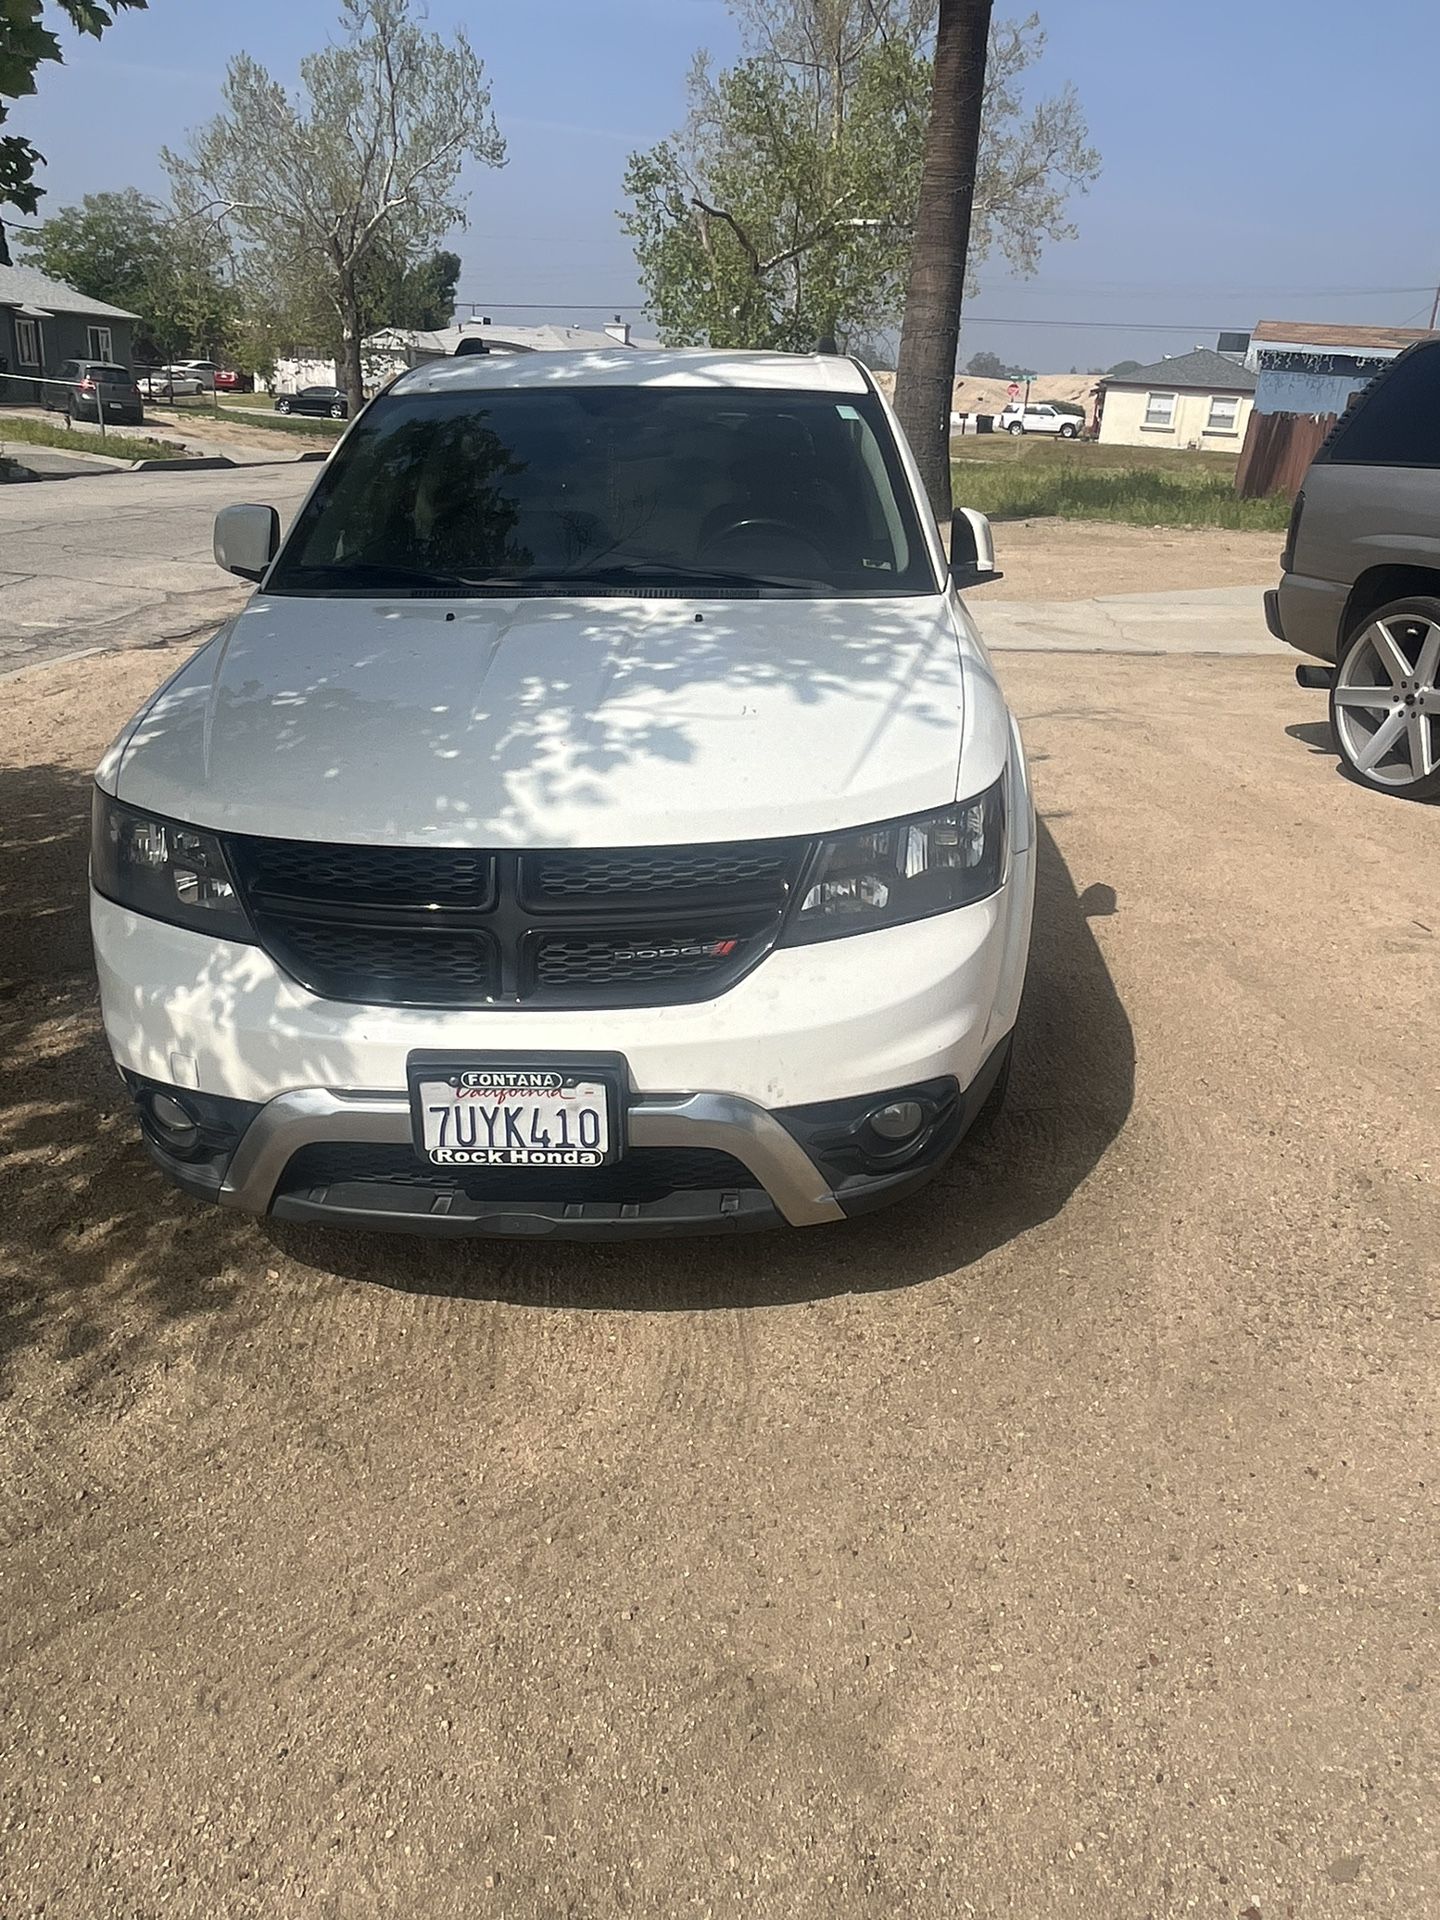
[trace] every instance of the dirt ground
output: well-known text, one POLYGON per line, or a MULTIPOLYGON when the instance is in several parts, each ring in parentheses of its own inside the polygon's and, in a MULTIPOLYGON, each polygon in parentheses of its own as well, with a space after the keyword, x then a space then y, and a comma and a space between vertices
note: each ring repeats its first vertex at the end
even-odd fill
POLYGON ((976 592, 973 603, 978 614, 990 600, 1051 601, 1114 595, 1275 584, 1279 576, 1280 537, 1272 533, 1203 528, 1195 529, 1148 528, 1045 518, 994 524, 997 563, 1005 579, 976 592))
POLYGON ((167 657, 139 652, 38 670, 9 682, 0 831, 0 1259, 2 1273, 0 1912, 68 1920, 762 1915, 794 1920, 1171 1920, 1393 1920, 1438 1912, 1435 1426, 1440 1088, 1435 1061, 1440 812, 1367 795, 1338 776, 1319 708, 1282 661, 1016 656, 1001 663, 1032 754, 1043 827, 1037 933, 1009 1114, 918 1203, 854 1226, 717 1244, 471 1247, 273 1230, 186 1201, 147 1170, 98 1035, 82 902, 88 767, 167 657))

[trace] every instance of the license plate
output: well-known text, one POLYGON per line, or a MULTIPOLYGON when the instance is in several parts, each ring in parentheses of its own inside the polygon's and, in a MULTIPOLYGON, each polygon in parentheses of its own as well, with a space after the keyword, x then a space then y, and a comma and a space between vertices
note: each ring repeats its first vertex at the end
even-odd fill
POLYGON ((616 1138, 612 1082, 583 1069, 412 1065, 411 1080, 415 1147, 423 1159, 440 1166, 543 1167, 594 1168, 614 1157, 616 1138))

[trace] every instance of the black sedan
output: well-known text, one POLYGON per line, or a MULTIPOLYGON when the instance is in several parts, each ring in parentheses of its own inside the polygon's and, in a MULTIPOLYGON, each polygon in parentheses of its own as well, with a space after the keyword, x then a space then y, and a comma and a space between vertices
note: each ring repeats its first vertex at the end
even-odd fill
POLYGON ((283 414, 301 414, 323 416, 339 420, 348 417, 348 404, 344 391, 334 386, 310 386, 291 394, 277 395, 274 405, 276 411, 283 414))

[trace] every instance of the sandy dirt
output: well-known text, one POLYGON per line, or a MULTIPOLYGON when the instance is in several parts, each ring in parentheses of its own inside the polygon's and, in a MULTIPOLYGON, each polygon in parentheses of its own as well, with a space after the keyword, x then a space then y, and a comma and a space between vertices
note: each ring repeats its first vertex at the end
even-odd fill
POLYGON ((1032 753, 1043 828, 1037 935, 1009 1114, 918 1203, 853 1227, 670 1247, 459 1246, 273 1230, 184 1200, 147 1169, 98 1034, 83 909, 87 768, 138 697, 173 661, 134 653, 35 670, 9 683, 0 831, 0 1194, 4 1743, 0 1785, 0 1913, 82 1920, 675 1916, 1006 1920, 1393 1920, 1438 1912, 1434 1560, 1439 1104, 1432 1030, 1440 920, 1439 812, 1368 795, 1337 776, 1320 711, 1282 662, 1015 657, 1002 665, 1032 753))
POLYGON ((997 562, 1006 578, 975 593, 976 609, 989 600, 1053 601, 1112 595, 1244 586, 1270 586, 1278 583, 1281 536, 1268 532, 1150 528, 1043 518, 997 522, 993 527, 997 562))

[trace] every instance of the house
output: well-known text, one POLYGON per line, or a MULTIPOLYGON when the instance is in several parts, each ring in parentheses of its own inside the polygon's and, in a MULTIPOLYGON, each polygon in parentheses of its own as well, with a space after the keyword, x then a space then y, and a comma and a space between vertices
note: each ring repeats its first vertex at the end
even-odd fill
POLYGON ((1107 377, 1101 384, 1099 441, 1104 444, 1145 445, 1237 451, 1246 431, 1254 399, 1257 375, 1243 364, 1243 357, 1198 346, 1191 352, 1167 358, 1124 375, 1107 377))
POLYGON ((0 400, 33 405, 44 396, 43 378, 54 376, 63 361, 90 358, 132 367, 132 332, 140 316, 97 300, 27 267, 0 266, 0 400))
POLYGON ((1429 330, 1361 325, 1262 320, 1253 332, 1245 363, 1258 375, 1254 409, 1261 414, 1282 413, 1320 415, 1341 414, 1352 397, 1412 343, 1435 337, 1429 330))

